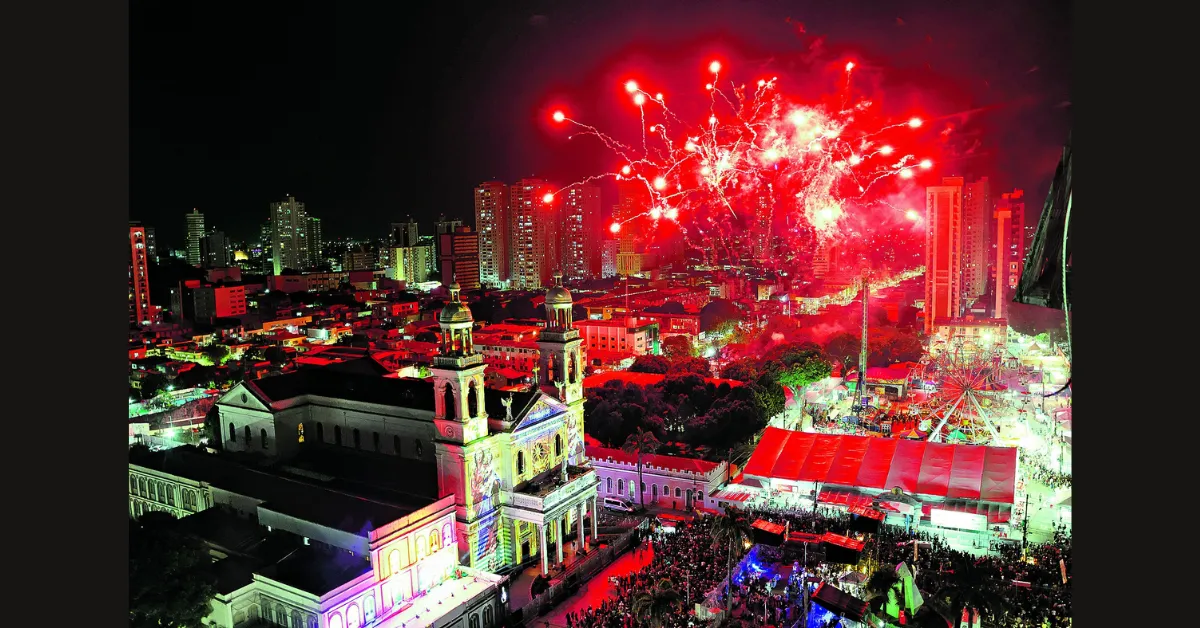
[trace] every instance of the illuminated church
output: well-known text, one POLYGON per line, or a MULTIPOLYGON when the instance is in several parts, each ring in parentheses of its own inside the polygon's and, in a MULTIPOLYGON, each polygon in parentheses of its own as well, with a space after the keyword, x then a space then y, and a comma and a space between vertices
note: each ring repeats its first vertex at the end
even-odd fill
POLYGON ((273 467, 361 495, 378 495, 379 502, 406 501, 429 503, 453 497, 454 535, 462 565, 490 572, 538 557, 544 572, 564 557, 561 539, 573 535, 578 548, 596 533, 595 516, 588 531, 583 522, 587 511, 597 512, 597 476, 585 461, 581 339, 572 324, 572 297, 556 274, 556 284, 546 293, 547 326, 539 340, 538 386, 527 392, 502 392, 485 389, 483 356, 473 347, 473 316, 461 298, 458 283, 449 286, 450 298, 439 315, 441 349, 426 379, 397 378, 369 358, 240 383, 218 400, 223 446, 228 452, 262 452, 273 467))

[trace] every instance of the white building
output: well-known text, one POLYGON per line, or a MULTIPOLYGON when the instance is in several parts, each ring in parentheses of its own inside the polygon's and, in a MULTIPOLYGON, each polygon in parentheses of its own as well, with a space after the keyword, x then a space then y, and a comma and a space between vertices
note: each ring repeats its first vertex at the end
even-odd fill
MULTIPOLYGON (((696 505, 713 509, 716 503, 710 498, 728 479, 728 463, 723 461, 718 463, 684 457, 649 454, 642 456, 641 475, 643 504, 691 511, 696 505)), ((619 449, 588 446, 587 455, 600 480, 599 493, 603 496, 621 497, 635 504, 641 503, 637 494, 638 480, 637 454, 628 454, 619 449)))

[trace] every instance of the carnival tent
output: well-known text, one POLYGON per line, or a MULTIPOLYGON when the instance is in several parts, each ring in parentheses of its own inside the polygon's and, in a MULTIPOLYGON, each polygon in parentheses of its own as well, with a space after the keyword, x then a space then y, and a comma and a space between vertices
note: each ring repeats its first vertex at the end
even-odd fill
POLYGON ((1015 497, 1017 465, 1017 450, 1013 448, 891 439, 850 435, 818 434, 767 427, 744 470, 744 476, 768 480, 821 483, 828 485, 870 489, 889 490, 897 487, 908 493, 948 498, 1012 504, 1015 497))

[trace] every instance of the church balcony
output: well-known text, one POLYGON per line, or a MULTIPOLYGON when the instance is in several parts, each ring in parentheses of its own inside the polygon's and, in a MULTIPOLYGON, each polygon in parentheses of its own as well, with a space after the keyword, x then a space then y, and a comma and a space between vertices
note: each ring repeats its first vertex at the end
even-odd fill
POLYGON ((484 356, 480 353, 472 354, 448 355, 437 355, 433 357, 433 363, 434 367, 449 368, 457 368, 459 369, 484 364, 484 356))
POLYGON ((567 479, 563 481, 560 469, 548 474, 543 478, 531 481, 511 493, 511 506, 545 514, 573 501, 577 497, 590 494, 599 483, 599 479, 594 469, 589 467, 567 466, 567 479))
POLYGON ((577 329, 551 328, 547 328, 542 331, 540 335, 540 341, 557 342, 563 343, 578 339, 580 338, 580 333, 577 329))

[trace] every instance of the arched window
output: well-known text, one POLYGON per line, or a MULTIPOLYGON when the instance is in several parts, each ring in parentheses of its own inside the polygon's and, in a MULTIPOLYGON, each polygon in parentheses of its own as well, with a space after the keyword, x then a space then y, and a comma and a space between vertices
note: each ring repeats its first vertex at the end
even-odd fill
POLYGON ((229 438, 230 442, 236 442, 236 430, 235 425, 231 422, 229 425, 229 438))
POLYGON ((560 434, 556 434, 554 444, 554 454, 556 458, 562 456, 562 439, 560 434))
POLYGON ((373 451, 379 452, 381 448, 380 445, 380 434, 377 432, 373 432, 373 451))
POLYGON ((252 432, 251 427, 248 425, 244 427, 245 444, 249 447, 252 443, 252 432))
POLYGON ((606 479, 606 493, 611 494, 612 492, 612 487, 613 483, 611 477, 607 478, 606 479))
POLYGON ((618 479, 617 484, 617 493, 619 494, 623 494, 624 492, 624 483, 623 479, 618 479))
POLYGON ((435 553, 441 549, 441 536, 436 532, 431 532, 429 536, 429 552, 431 555, 435 553))
POLYGON ((334 432, 335 440, 335 444, 340 446, 342 443, 342 435, 340 426, 335 425, 334 432))
POLYGON ((657 500, 658 496, 658 485, 653 485, 652 483, 651 487, 652 491, 652 500, 657 500))
POLYGON ((359 628, 362 624, 361 612, 359 608, 356 604, 351 604, 347 607, 346 614, 346 628, 359 628))
POLYGON ((280 605, 275 605, 275 619, 276 623, 282 626, 286 625, 288 618, 286 610, 284 606, 280 605))
POLYGON ((679 499, 682 495, 681 489, 677 486, 674 491, 674 496, 679 499))
POLYGON ((304 616, 301 612, 297 610, 293 610, 291 614, 291 628, 305 628, 304 616))
POLYGON ((517 470, 517 475, 523 475, 525 471, 525 459, 523 451, 518 451, 516 460, 517 470))
POLYGON ((368 595, 363 599, 364 611, 364 624, 370 624, 375 620, 377 611, 375 597, 372 595, 368 595))
POLYGON ((481 628, 480 620, 480 616, 476 613, 471 613, 469 620, 469 628, 481 628))
POLYGON ((297 425, 298 441, 300 443, 305 443, 304 430, 304 425, 302 422, 297 425))
POLYGON ((329 617, 328 624, 329 628, 344 628, 344 624, 343 619, 340 614, 335 613, 329 617))
POLYGON ((484 628, 492 628, 494 620, 494 614, 492 606, 486 606, 483 611, 483 624, 484 628))
POLYGON ((453 391, 451 386, 447 384, 444 389, 444 415, 446 419, 457 419, 457 409, 455 408, 453 391))
POLYGON ((137 479, 131 475, 129 478, 130 494, 135 496, 137 493, 137 479))
POLYGON ((665 498, 666 497, 670 496, 671 492, 671 489, 669 485, 665 484, 663 486, 662 494, 665 498))
POLYGON ((317 429, 317 442, 323 444, 325 441, 323 423, 318 422, 316 425, 317 429))
POLYGON ((401 560, 401 554, 399 549, 393 549, 389 552, 388 559, 389 570, 388 574, 389 576, 399 572, 403 567, 401 560))
POLYGON ((138 481, 139 486, 138 493, 140 496, 145 497, 148 495, 146 480, 143 478, 139 478, 138 481))
POLYGON ((481 413, 478 407, 478 396, 476 383, 472 381, 469 386, 468 392, 467 411, 469 416, 477 416, 481 413))
POLYGON ((402 455, 401 438, 397 435, 393 437, 393 442, 394 454, 398 456, 402 455))
POLYGON ((267 430, 264 428, 260 430, 261 445, 263 449, 268 449, 268 439, 267 430))
POLYGON ((577 356, 574 354, 572 354, 569 360, 568 365, 568 381, 573 384, 576 383, 577 373, 577 356))
POLYGON ((354 428, 352 432, 354 447, 357 449, 361 449, 361 437, 360 432, 358 428, 354 428))
POLYGON ((421 442, 418 438, 415 441, 415 452, 418 459, 422 457, 423 453, 423 447, 421 442))

